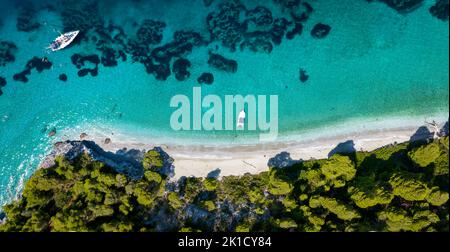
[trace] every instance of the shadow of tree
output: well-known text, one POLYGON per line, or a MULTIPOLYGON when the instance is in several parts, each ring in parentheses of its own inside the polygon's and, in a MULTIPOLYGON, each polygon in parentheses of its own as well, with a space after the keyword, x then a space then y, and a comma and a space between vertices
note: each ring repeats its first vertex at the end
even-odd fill
POLYGON ((284 168, 292 166, 297 163, 301 162, 301 160, 293 160, 288 152, 281 152, 274 157, 269 159, 268 163, 268 167, 271 167, 284 168))
POLYGON ((222 171, 218 168, 214 170, 209 172, 206 177, 209 178, 218 178, 221 172, 222 171))
POLYGON ((349 154, 354 153, 356 152, 355 145, 353 140, 350 140, 340 143, 333 149, 328 153, 328 156, 329 158, 335 154, 349 154))
POLYGON ((425 141, 433 138, 433 134, 426 126, 422 126, 418 128, 414 134, 410 137, 409 141, 414 142, 421 141, 425 141))

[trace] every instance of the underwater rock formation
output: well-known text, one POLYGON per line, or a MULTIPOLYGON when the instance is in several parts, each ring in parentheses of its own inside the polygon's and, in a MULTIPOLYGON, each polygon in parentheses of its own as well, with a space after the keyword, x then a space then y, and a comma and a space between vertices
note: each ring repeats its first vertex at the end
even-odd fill
POLYGON ((0 76, 0 97, 3 93, 1 88, 5 86, 6 86, 7 83, 5 78, 4 78, 0 76))
POLYGON ((17 48, 15 44, 11 42, 7 41, 0 41, 0 66, 4 66, 8 63, 16 61, 15 60, 15 54, 17 50, 17 48))
POLYGON ((162 40, 163 36, 162 34, 163 30, 166 26, 167 25, 163 22, 146 19, 139 28, 136 34, 136 39, 137 37, 138 42, 142 43, 153 44, 159 44, 162 40))
POLYGON ((449 20, 449 0, 436 0, 436 2, 429 10, 432 15, 441 20, 445 21, 449 20))
POLYGON ((283 37, 284 37, 287 30, 288 26, 290 23, 287 19, 283 18, 278 18, 274 20, 272 29, 271 30, 272 42, 276 45, 280 45, 283 37))
POLYGON ((231 59, 228 59, 218 54, 210 53, 208 63, 210 66, 223 71, 231 73, 235 73, 237 70, 238 65, 236 61, 231 59))
POLYGON ((187 69, 191 67, 191 64, 189 60, 182 58, 178 59, 173 63, 173 68, 172 72, 175 73, 175 78, 179 81, 183 81, 190 77, 190 73, 187 69))
POLYGON ((173 41, 166 44, 157 48, 153 49, 150 55, 142 55, 140 62, 141 62, 145 65, 147 73, 154 74, 155 78, 159 80, 165 80, 169 77, 171 73, 170 68, 170 63, 172 59, 178 57, 182 57, 191 52, 194 47, 200 46, 206 44, 206 43, 199 33, 190 31, 176 31, 174 34, 173 41))
POLYGON ((63 8, 61 12, 61 16, 64 29, 62 30, 65 32, 76 30, 84 31, 77 36, 83 39, 84 37, 90 30, 99 28, 104 26, 104 20, 100 17, 102 17, 99 12, 98 1, 89 1, 81 0, 79 1, 68 1, 64 3, 63 8))
POLYGON ((272 14, 270 10, 265 7, 259 6, 254 9, 246 11, 246 18, 245 22, 248 24, 250 22, 254 23, 257 26, 267 26, 272 24, 273 20, 272 14))
POLYGON ((66 74, 60 74, 59 76, 59 80, 66 82, 67 80, 68 79, 66 74))
POLYGON ((317 39, 321 39, 326 37, 329 33, 331 29, 332 28, 328 25, 320 23, 319 23, 314 26, 314 27, 311 31, 311 36, 317 39))
POLYGON ((307 70, 305 70, 301 68, 300 67, 299 74, 300 77, 299 78, 302 83, 306 82, 309 78, 309 76, 306 71, 307 70))
POLYGON ((246 32, 244 41, 240 44, 240 47, 241 51, 246 48, 247 48, 254 52, 260 52, 269 53, 273 50, 273 46, 271 42, 272 36, 269 32, 256 31, 251 33, 247 33, 246 32))
POLYGON ((23 2, 25 3, 21 3, 19 7, 20 9, 17 19, 16 27, 18 31, 22 31, 27 32, 40 28, 40 24, 36 21, 35 16, 37 12, 36 11, 34 6, 32 2, 23 2))
POLYGON ((40 73, 45 70, 47 70, 51 68, 52 67, 52 63, 46 58, 39 58, 35 56, 30 60, 26 63, 25 70, 21 72, 14 75, 13 78, 15 81, 28 82, 28 80, 27 76, 31 74, 31 70, 36 69, 37 72, 40 73))
POLYGON ((214 78, 213 74, 209 73, 203 73, 197 80, 199 84, 205 84, 209 85, 213 84, 214 80, 214 78))
MULTIPOLYGON (((401 13, 405 13, 410 12, 416 9, 422 4, 424 0, 377 0, 385 3, 390 7, 401 13)), ((375 1, 373 0, 365 0, 369 2, 375 1)))
POLYGON ((291 30, 286 33, 286 38, 290 40, 294 38, 297 35, 301 35, 303 30, 303 26, 302 23, 298 22, 296 22, 295 25, 295 27, 291 30))
POLYGON ((79 54, 75 54, 71 56, 71 60, 74 65, 79 69, 78 73, 77 73, 79 77, 83 77, 89 74, 94 77, 98 75, 98 66, 100 63, 100 59, 97 54, 96 56, 95 54, 91 55, 83 56, 79 54), (91 68, 81 68, 85 66, 86 61, 91 63, 95 65, 95 67, 91 68))
POLYGON ((212 4, 214 0, 203 0, 205 6, 208 7, 212 4))
POLYGON ((237 46, 242 40, 242 33, 246 30, 245 23, 241 22, 240 17, 240 12, 246 8, 242 5, 234 3, 225 3, 220 5, 219 10, 214 12, 209 13, 207 17, 207 29, 209 30, 212 40, 216 40, 221 41, 224 46, 231 49, 233 51, 235 51, 237 46))

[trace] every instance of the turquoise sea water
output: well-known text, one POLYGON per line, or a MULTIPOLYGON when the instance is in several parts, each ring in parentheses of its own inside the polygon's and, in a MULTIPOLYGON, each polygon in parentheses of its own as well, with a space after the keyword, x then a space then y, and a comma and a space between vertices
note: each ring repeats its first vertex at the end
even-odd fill
MULTIPOLYGON (((92 135, 96 132, 125 136, 136 141, 175 144, 242 144, 256 139, 254 132, 213 132, 205 131, 175 132, 169 127, 170 116, 174 109, 169 107, 169 100, 176 94, 192 95, 192 87, 198 86, 196 79, 203 72, 213 72, 216 81, 211 85, 202 85, 202 94, 228 95, 279 95, 279 134, 281 139, 301 138, 302 134, 320 132, 323 127, 331 128, 350 122, 363 128, 366 120, 382 121, 386 118, 423 118, 433 116, 448 119, 449 65, 449 24, 432 16, 427 10, 435 1, 427 1, 413 12, 401 14, 382 3, 350 0, 324 0, 310 1, 314 11, 304 25, 303 34, 291 40, 285 40, 269 54, 252 52, 248 50, 232 52, 218 42, 197 48, 185 57, 191 62, 190 79, 180 82, 172 75, 165 81, 157 81, 153 75, 146 74, 144 65, 131 62, 130 58, 114 67, 99 66, 98 76, 80 78, 70 58, 74 53, 89 54, 98 53, 90 43, 80 43, 55 53, 48 53, 43 49, 57 34, 53 28, 63 26, 58 11, 45 9, 38 11, 35 18, 42 26, 30 32, 16 31, 18 9, 15 2, 2 0, 0 41, 12 41, 17 45, 16 60, 0 68, 0 77, 6 77, 7 83, 0 98, 0 206, 17 196, 24 182, 31 174, 56 140, 77 139, 81 131, 92 135), (13 75, 23 70, 25 65, 33 56, 47 57, 54 67, 39 74, 34 69, 27 83, 13 81, 13 75), (239 63, 237 73, 220 72, 209 67, 207 62, 210 49, 239 63), (329 24, 333 28, 325 39, 313 39, 309 33, 317 22, 329 24), (310 79, 302 84, 299 80, 299 68, 306 69, 310 79), (67 74, 68 82, 58 81, 58 76, 63 73, 67 74), (56 136, 50 139, 47 135, 52 128, 57 128, 56 136)), ((133 33, 133 22, 141 23, 145 18, 166 22, 161 45, 171 41, 173 33, 178 30, 194 30, 207 37, 206 20, 208 13, 218 8, 219 0, 206 8, 201 0, 196 0, 187 5, 184 0, 162 1, 100 1, 101 17, 123 28, 126 33, 133 33)), ((272 11, 273 16, 290 17, 271 1, 248 0, 243 2, 248 9, 262 4, 272 11)), ((404 125, 386 125, 386 127, 399 127, 404 125)))

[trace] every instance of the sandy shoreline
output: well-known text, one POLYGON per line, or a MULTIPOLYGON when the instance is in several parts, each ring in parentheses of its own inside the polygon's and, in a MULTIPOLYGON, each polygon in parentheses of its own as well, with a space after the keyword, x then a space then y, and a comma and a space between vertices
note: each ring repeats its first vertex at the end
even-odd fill
MULTIPOLYGON (((282 152, 288 152, 293 160, 302 160, 326 158, 330 152, 339 144, 352 140, 356 150, 370 151, 389 144, 404 142, 410 140, 411 136, 416 133, 418 127, 404 127, 395 129, 381 130, 375 130, 331 137, 324 137, 306 141, 278 142, 262 144, 233 146, 171 145, 158 145, 174 159, 175 173, 174 179, 184 176, 189 176, 206 177, 210 172, 220 170, 219 176, 240 175, 247 173, 255 174, 268 170, 268 160, 273 157, 282 152)), ((156 146, 151 144, 127 141, 111 138, 111 143, 105 144, 105 136, 99 135, 88 135, 85 139, 94 141, 103 148, 108 151, 114 152, 122 148, 132 149, 147 150, 156 146)), ((348 142, 345 146, 352 146, 348 142)))

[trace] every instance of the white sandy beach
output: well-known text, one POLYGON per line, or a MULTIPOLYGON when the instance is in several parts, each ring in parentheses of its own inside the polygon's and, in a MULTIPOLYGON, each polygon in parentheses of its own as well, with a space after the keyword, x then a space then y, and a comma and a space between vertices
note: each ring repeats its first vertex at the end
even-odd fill
MULTIPOLYGON (((247 173, 255 174, 268 170, 268 160, 281 152, 288 152, 293 160, 302 160, 326 158, 331 150, 332 150, 339 144, 353 139, 355 150, 370 151, 386 145, 408 141, 413 134, 417 131, 417 127, 400 127, 387 130, 375 130, 332 137, 323 137, 312 140, 305 141, 279 142, 263 144, 233 146, 229 147, 221 145, 216 146, 196 145, 158 145, 174 159, 175 173, 174 180, 183 176, 189 176, 206 177, 209 172, 220 169, 219 176, 240 175, 247 173)), ((123 148, 132 149, 147 150, 156 146, 146 143, 125 141, 121 141, 110 136, 95 135, 95 136, 88 135, 85 139, 94 141, 107 151, 116 151, 123 148), (105 137, 111 137, 111 142, 107 144, 104 143, 105 137)))

